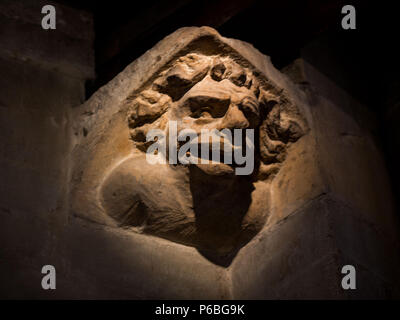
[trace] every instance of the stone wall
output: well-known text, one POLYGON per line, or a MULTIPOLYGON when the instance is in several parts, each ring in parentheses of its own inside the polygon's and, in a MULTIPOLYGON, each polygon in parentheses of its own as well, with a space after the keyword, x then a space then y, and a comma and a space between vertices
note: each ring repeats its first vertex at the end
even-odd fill
POLYGON ((300 59, 285 70, 299 88, 308 94, 313 121, 314 141, 314 159, 305 154, 299 158, 292 157, 287 176, 277 177, 274 190, 285 197, 274 197, 277 203, 276 210, 280 213, 275 225, 264 232, 259 241, 242 250, 232 268, 233 289, 237 296, 244 299, 261 297, 291 299, 307 298, 346 299, 394 298, 399 296, 399 260, 398 223, 389 178, 379 145, 372 133, 377 125, 369 111, 304 60, 300 59), (347 264, 354 265, 357 271, 357 290, 344 291, 340 284, 342 278, 341 267, 347 264))
POLYGON ((0 1, 0 136, 0 187, 1 191, 0 202, 0 296, 6 298, 55 297, 58 293, 41 290, 40 282, 42 277, 41 269, 44 264, 53 264, 57 267, 65 262, 60 254, 61 235, 67 222, 69 151, 71 143, 70 116, 72 109, 82 103, 85 98, 85 81, 94 77, 93 30, 93 22, 91 14, 76 10, 48 1, 0 1), (57 30, 43 30, 41 26, 42 15, 41 8, 48 3, 56 6, 57 30))
POLYGON ((99 89, 88 101, 84 102, 84 81, 93 77, 93 36, 91 15, 56 5, 59 24, 56 32, 40 29, 40 5, 33 1, 22 9, 19 1, 3 1, 0 5, 0 24, 4 24, 0 46, 0 74, 5 75, 0 80, 1 143, 0 252, 0 298, 54 298, 211 299, 378 298, 399 297, 398 225, 394 215, 393 199, 382 154, 369 130, 375 122, 362 105, 303 60, 298 61, 283 74, 274 68, 268 58, 246 43, 221 37, 215 30, 208 28, 182 28, 163 40, 130 65, 107 85, 99 89), (198 47, 207 53, 218 54, 223 52, 264 78, 273 88, 278 88, 294 102, 309 128, 299 140, 288 147, 288 155, 273 179, 256 183, 267 184, 268 218, 260 231, 238 251, 228 266, 215 263, 194 247, 120 226, 103 212, 96 198, 96 179, 108 172, 108 166, 129 153, 131 147, 125 112, 126 102, 172 60, 198 47), (352 263, 357 269, 357 291, 344 291, 341 287, 341 266, 352 263), (45 291, 41 287, 41 267, 46 264, 55 265, 57 272, 57 289, 45 291))
MULTIPOLYGON (((135 276, 129 273, 131 290, 117 296, 132 298, 240 298, 245 299, 284 298, 385 298, 398 296, 398 250, 397 223, 394 213, 393 200, 384 162, 371 131, 374 122, 368 110, 303 60, 297 61, 285 76, 273 67, 268 58, 246 43, 221 37, 211 28, 183 28, 166 38, 133 63, 77 110, 74 131, 78 134, 75 141, 71 187, 74 191, 71 201, 73 220, 79 225, 80 220, 87 220, 87 233, 101 236, 108 245, 119 248, 118 260, 119 271, 112 275, 114 282, 125 288, 121 277, 125 270, 135 270, 135 276), (136 92, 158 77, 159 69, 189 51, 204 52, 211 54, 225 52, 265 77, 291 99, 308 123, 309 131, 300 139, 289 147, 287 156, 276 175, 255 185, 256 192, 266 182, 267 188, 262 199, 268 199, 268 219, 261 231, 242 248, 228 265, 215 264, 195 248, 133 230, 119 227, 105 212, 97 193, 107 174, 133 151, 126 120, 127 109, 136 92), (341 287, 341 267, 347 264, 353 264, 358 272, 358 291, 344 291, 341 287)), ((146 181, 150 171, 142 165, 136 179, 146 181)), ((107 275, 106 263, 96 263, 96 267, 102 266, 107 275)), ((160 183, 164 183, 164 173, 159 171, 160 183)), ((255 205, 260 204, 260 198, 252 197, 255 205)), ((85 258, 80 257, 75 263, 81 263, 85 258)), ((88 274, 93 266, 87 264, 88 274)))

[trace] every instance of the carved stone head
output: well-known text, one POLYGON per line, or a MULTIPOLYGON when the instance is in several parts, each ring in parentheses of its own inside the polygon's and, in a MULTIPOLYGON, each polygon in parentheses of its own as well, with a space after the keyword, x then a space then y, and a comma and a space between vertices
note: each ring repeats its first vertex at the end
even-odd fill
POLYGON ((211 260, 219 264, 227 265, 239 249, 249 241, 261 229, 268 217, 268 185, 277 173, 290 148, 308 129, 305 121, 287 95, 246 60, 226 48, 222 48, 206 39, 188 45, 124 100, 120 112, 125 114, 125 125, 129 132, 131 153, 113 164, 104 174, 104 178, 98 188, 99 207, 120 226, 136 232, 152 235, 194 247, 211 260), (178 133, 185 129, 191 129, 200 134, 201 129, 215 130, 254 129, 255 137, 254 169, 250 175, 236 175, 234 169, 237 164, 226 164, 222 161, 208 164, 149 164, 146 160, 146 152, 153 141, 145 140, 149 130, 158 129, 168 134, 168 123, 176 120, 178 133))

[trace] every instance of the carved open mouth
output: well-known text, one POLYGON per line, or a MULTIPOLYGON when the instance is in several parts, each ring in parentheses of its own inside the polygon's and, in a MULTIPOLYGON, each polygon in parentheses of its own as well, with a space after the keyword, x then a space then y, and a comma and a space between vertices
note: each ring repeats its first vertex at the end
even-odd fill
MULTIPOLYGON (((243 157, 243 153, 246 149, 246 144, 252 144, 254 147, 254 142, 249 139, 246 139, 246 135, 243 132, 240 144, 234 144, 232 140, 220 132, 217 133, 219 139, 213 141, 219 141, 216 143, 212 143, 212 139, 208 144, 201 141, 201 137, 200 136, 190 141, 189 146, 195 150, 197 150, 197 153, 193 154, 188 151, 186 152, 186 156, 191 158, 190 162, 210 174, 222 175, 225 174, 233 174, 236 168, 244 166, 243 162, 239 165, 236 155, 239 154, 243 157)), ((186 142, 180 142, 178 149, 179 150, 186 142)))

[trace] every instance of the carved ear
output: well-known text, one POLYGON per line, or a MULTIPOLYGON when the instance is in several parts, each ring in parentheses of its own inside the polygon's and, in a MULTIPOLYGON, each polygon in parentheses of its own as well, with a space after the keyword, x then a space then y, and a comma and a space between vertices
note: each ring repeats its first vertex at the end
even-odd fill
POLYGON ((267 178, 272 174, 276 174, 279 170, 281 163, 285 160, 287 153, 287 149, 290 144, 295 142, 303 136, 307 130, 307 126, 305 121, 301 116, 296 106, 284 97, 280 97, 274 93, 264 89, 260 89, 259 101, 262 121, 259 130, 260 155, 261 161, 259 179, 263 180, 267 178))
POLYGON ((162 117, 168 110, 171 103, 171 99, 168 95, 162 94, 156 91, 150 89, 142 91, 134 100, 128 102, 129 105, 127 119, 130 131, 130 136, 136 147, 141 151, 146 152, 148 147, 154 142, 152 141, 146 141, 146 135, 149 130, 155 128, 163 129, 164 122, 162 117))

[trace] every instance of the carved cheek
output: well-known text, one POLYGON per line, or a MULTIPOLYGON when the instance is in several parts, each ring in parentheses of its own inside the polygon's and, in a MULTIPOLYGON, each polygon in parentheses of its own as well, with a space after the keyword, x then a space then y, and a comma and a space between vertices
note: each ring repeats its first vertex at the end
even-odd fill
POLYGON ((241 110, 239 110, 238 106, 234 104, 231 104, 226 114, 223 118, 220 124, 220 130, 227 128, 228 129, 244 129, 249 127, 250 123, 241 110))

